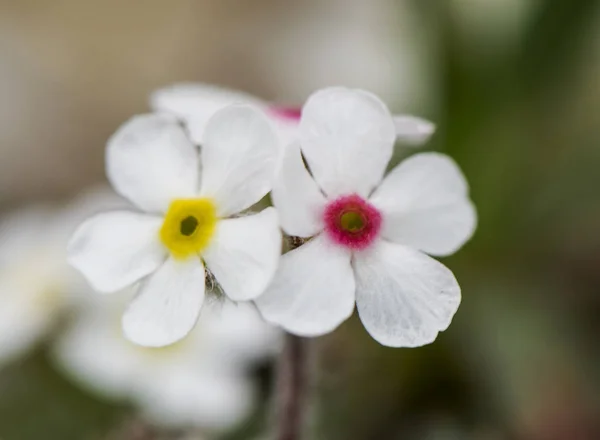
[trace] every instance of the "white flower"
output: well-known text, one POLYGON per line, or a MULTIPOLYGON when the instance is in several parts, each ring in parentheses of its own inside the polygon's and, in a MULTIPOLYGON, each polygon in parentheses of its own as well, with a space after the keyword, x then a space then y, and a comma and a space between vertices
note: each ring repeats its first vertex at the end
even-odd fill
POLYGON ((66 264, 66 243, 76 227, 84 218, 95 213, 97 209, 106 209, 123 203, 117 196, 104 190, 98 189, 84 194, 63 210, 49 205, 38 205, 26 207, 5 216, 0 223, 0 364, 5 364, 28 352, 40 339, 44 338, 51 329, 62 312, 78 301, 78 293, 85 284, 78 273, 66 264))
MULTIPOLYGON (((154 110, 173 114, 184 121, 194 142, 202 145, 206 124, 212 115, 219 110, 231 104, 240 103, 250 104, 259 108, 271 119, 278 131, 282 145, 286 145, 298 139, 298 124, 300 120, 301 112, 300 107, 286 107, 267 102, 244 92, 226 89, 205 84, 183 84, 174 85, 154 92, 150 99, 151 106, 154 110)), ((427 141, 436 129, 432 123, 421 118, 407 115, 395 115, 394 119, 398 138, 408 144, 419 145, 427 141)))
POLYGON ((315 93, 304 106, 300 126, 300 144, 287 149, 272 195, 284 231, 293 236, 312 237, 307 243, 283 256, 277 273, 267 292, 255 301, 264 318, 298 335, 315 336, 330 332, 352 314, 355 302, 361 319, 369 333, 380 343, 390 346, 418 346, 432 342, 439 332, 447 328, 460 303, 460 288, 450 270, 424 253, 439 256, 452 254, 472 235, 476 222, 476 212, 468 197, 467 183, 455 163, 449 157, 435 153, 424 153, 411 156, 382 179, 392 153, 395 135, 394 122, 386 107, 377 97, 364 91, 341 88, 330 88, 315 93), (301 152, 310 168, 310 175, 303 164, 301 152))
POLYGON ((279 152, 277 140, 268 120, 257 110, 244 104, 220 110, 207 124, 201 155, 172 116, 155 114, 135 117, 121 127, 109 141, 107 149, 107 174, 115 190, 146 212, 120 211, 101 214, 84 222, 75 233, 69 245, 69 262, 83 273, 93 287, 100 292, 114 292, 140 281, 139 293, 128 307, 123 317, 123 329, 129 339, 141 345, 158 346, 170 344, 184 337, 194 326, 205 297, 205 263, 230 299, 235 301, 250 300, 261 294, 272 278, 280 255, 281 238, 276 211, 271 207, 258 214, 235 218, 228 218, 258 202, 270 190, 279 152))
POLYGON ((128 298, 128 292, 121 292, 121 295, 97 296, 82 308, 72 323, 58 339, 53 349, 53 358, 60 369, 87 390, 110 399, 133 402, 147 418, 158 424, 169 427, 195 426, 211 430, 221 430, 230 428, 248 416, 256 399, 256 390, 248 371, 254 364, 274 355, 280 346, 280 333, 263 321, 250 303, 209 302, 203 307, 198 323, 185 339, 169 347, 157 348, 139 347, 123 337, 119 322, 124 300, 128 298))

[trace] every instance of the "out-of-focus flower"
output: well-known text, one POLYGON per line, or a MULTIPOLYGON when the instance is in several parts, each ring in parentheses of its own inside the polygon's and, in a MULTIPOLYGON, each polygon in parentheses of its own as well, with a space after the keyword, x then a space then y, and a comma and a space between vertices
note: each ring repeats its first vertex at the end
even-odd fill
POLYGON ((283 256, 278 272, 266 293, 256 300, 259 310, 268 321, 280 325, 290 332, 305 336, 317 336, 331 331, 352 314, 355 302, 366 330, 380 343, 390 346, 418 346, 432 342, 439 332, 447 328, 460 303, 460 288, 451 271, 424 253, 439 256, 452 254, 470 238, 476 226, 476 212, 468 196, 468 186, 459 168, 449 157, 435 153, 417 154, 404 161, 381 180, 392 154, 395 135, 394 121, 385 105, 375 96, 364 91, 341 88, 329 88, 315 93, 303 108, 300 126, 300 144, 286 150, 281 169, 272 192, 274 204, 278 210, 283 229, 288 235, 310 238, 307 243, 283 256), (304 167, 301 151, 312 173, 304 167))
POLYGON ((205 262, 227 296, 234 301, 251 300, 261 294, 273 277, 281 252, 281 234, 276 211, 269 207, 256 215, 229 218, 253 205, 270 191, 279 156, 277 137, 261 112, 245 104, 221 109, 207 124, 201 156, 182 128, 172 116, 155 114, 139 116, 124 124, 110 140, 107 149, 107 174, 115 189, 145 212, 119 211, 101 214, 84 222, 75 233, 69 245, 69 262, 84 274, 94 288, 102 293, 118 291, 141 280, 139 293, 128 307, 123 317, 123 330, 130 340, 145 346, 164 346, 182 338, 193 328, 205 298, 205 262))
POLYGON ((72 324, 57 340, 52 356, 59 367, 83 387, 106 398, 133 402, 152 422, 169 427, 196 426, 211 430, 230 428, 248 416, 255 402, 256 390, 248 373, 249 368, 276 353, 280 347, 280 332, 264 322, 250 303, 235 304, 227 301, 211 301, 204 305, 198 323, 186 338, 169 347, 157 348, 141 347, 124 338, 119 324, 119 320, 124 302, 132 291, 118 295, 104 296, 94 295, 88 303, 83 305, 72 324))
MULTIPOLYGON (((205 128, 208 121, 217 111, 231 104, 242 103, 250 104, 262 109, 269 117, 274 124, 280 136, 282 144, 286 145, 298 139, 298 125, 301 115, 301 107, 286 107, 267 102, 244 92, 226 89, 206 84, 178 84, 153 92, 150 100, 151 106, 154 110, 174 114, 184 122, 194 142, 203 145, 205 128)), ((407 144, 420 145, 428 140, 435 130, 435 126, 430 122, 418 117, 406 115, 398 115, 394 116, 398 138, 407 144)))
POLYGON ((85 284, 80 275, 66 264, 66 245, 70 236, 78 224, 86 217, 100 210, 124 205, 123 201, 113 193, 102 189, 98 189, 81 196, 64 210, 49 206, 31 206, 9 214, 0 222, 0 363, 6 363, 25 353, 50 330, 58 315, 79 298, 78 293, 85 284))
POLYGON ((232 90, 206 84, 183 83, 174 85, 155 91, 150 98, 150 105, 155 111, 171 113, 176 116, 184 122, 194 143, 203 145, 205 129, 210 118, 218 111, 232 104, 249 104, 261 109, 269 118, 273 122, 284 145, 296 135, 299 118, 299 108, 276 106, 244 92, 232 90))

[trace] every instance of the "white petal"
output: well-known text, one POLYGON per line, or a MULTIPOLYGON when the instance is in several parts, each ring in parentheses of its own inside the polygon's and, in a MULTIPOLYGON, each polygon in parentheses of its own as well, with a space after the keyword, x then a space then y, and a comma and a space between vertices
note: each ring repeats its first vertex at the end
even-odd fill
POLYGON ((431 122, 421 118, 409 115, 395 115, 393 117, 396 130, 397 139, 401 142, 415 146, 419 146, 427 142, 435 132, 436 126, 431 122))
POLYGON ((222 369, 208 369, 201 365, 195 366, 191 365, 169 371, 164 377, 158 377, 141 389, 136 397, 146 416, 160 425, 178 428, 189 425, 196 426, 212 430, 224 430, 231 429, 249 415, 255 396, 254 388, 249 379, 241 374, 232 374, 222 369))
POLYGON ((279 136, 279 142, 283 149, 287 148, 290 144, 295 143, 299 141, 299 122, 282 121, 275 118, 267 112, 267 114, 270 118, 274 125, 279 136))
POLYGON ((356 254, 354 264, 356 275, 356 299, 358 312, 365 327, 374 339, 384 345, 394 347, 415 347, 433 342, 439 332, 447 328, 460 303, 461 295, 460 288, 452 272, 442 264, 424 254, 406 247, 381 240, 367 251, 356 254))
POLYGON ((207 124, 201 157, 203 174, 202 178, 201 195, 215 198, 219 216, 227 216, 242 211, 257 202, 271 190, 280 151, 277 136, 266 116, 259 110, 247 105, 232 105, 218 112, 207 124))
POLYGON ((332 331, 351 316, 354 308, 355 286, 353 271, 350 262, 351 255, 347 250, 331 245, 325 237, 319 235, 304 245, 282 256, 280 266, 270 287, 255 302, 262 315, 267 321, 280 326, 289 332, 302 336, 318 336, 332 331))
POLYGON ((116 211, 95 216, 84 222, 74 233, 68 245, 68 260, 71 265, 83 273, 93 288, 101 292, 111 292, 119 290, 137 281, 157 269, 166 258, 166 251, 159 239, 159 231, 162 222, 161 218, 148 215, 124 211, 116 211))
POLYGON ((273 208, 267 208, 259 214, 218 221, 215 235, 208 249, 203 252, 203 256, 209 269, 214 275, 228 297, 235 301, 250 300, 255 298, 263 292, 273 277, 281 254, 281 234, 278 223, 277 211, 273 208))
POLYGON ((468 198, 468 187, 465 179, 457 165, 447 156, 437 153, 421 153, 413 156, 404 161, 388 174, 381 185, 374 193, 370 201, 383 213, 383 236, 389 240, 416 248, 432 255, 442 256, 454 253, 472 236, 476 226, 476 213, 473 205, 468 198))
POLYGON ((167 112, 175 115, 180 118, 186 123, 193 141, 198 144, 202 143, 206 125, 210 118, 218 111, 231 104, 242 103, 252 104, 260 108, 264 105, 261 100, 247 93, 226 89, 206 84, 181 83, 173 85, 156 91, 151 95, 150 103, 153 110, 167 112))
POLYGON ((353 193, 365 196, 379 183, 392 154, 396 133, 393 120, 386 106, 375 96, 365 91, 340 88, 329 88, 317 92, 309 98, 302 111, 300 126, 301 147, 310 168, 318 184, 330 196, 353 193))
POLYGON ((204 268, 199 259, 191 258, 181 262, 170 257, 159 270, 141 284, 138 295, 132 300, 125 313, 122 320, 124 333, 129 340, 143 346, 159 347, 171 344, 185 337, 194 326, 198 318, 205 294, 205 273, 204 268))
POLYGON ((254 304, 250 302, 214 301, 207 301, 203 307, 198 323, 199 331, 203 337, 198 339, 199 348, 194 352, 205 360, 209 357, 214 360, 216 365, 225 366, 234 371, 243 371, 252 363, 275 355, 280 352, 282 332, 262 319, 254 304))
POLYGON ((151 212, 166 212, 172 199, 194 197, 198 192, 198 154, 196 148, 187 137, 183 129, 174 118, 168 115, 151 114, 134 117, 123 125, 110 139, 107 146, 107 175, 116 191, 142 209, 151 212))
POLYGON ((308 237, 315 235, 323 229, 323 221, 322 216, 326 200, 304 165, 298 145, 294 143, 286 147, 281 167, 272 190, 271 196, 274 205, 278 210, 282 227, 286 233, 293 236, 308 237))

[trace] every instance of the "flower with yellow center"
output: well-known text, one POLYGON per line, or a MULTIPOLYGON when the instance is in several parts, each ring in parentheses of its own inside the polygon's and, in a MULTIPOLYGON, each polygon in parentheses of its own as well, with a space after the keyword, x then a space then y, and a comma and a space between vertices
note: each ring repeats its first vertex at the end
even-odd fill
POLYGON ((167 213, 163 224, 160 231, 160 237, 163 243, 170 251, 174 258, 183 260, 191 256, 200 254, 203 249, 207 247, 214 234, 217 220, 216 213, 216 208, 211 199, 179 199, 172 202, 167 213))
POLYGON ((278 139, 270 123, 261 111, 247 105, 232 105, 217 112, 206 125, 201 150, 194 146, 181 125, 171 115, 159 114, 137 116, 122 126, 109 141, 107 148, 107 174, 115 190, 145 212, 117 211, 102 214, 85 221, 74 234, 69 245, 69 262, 81 271, 95 289, 102 292, 113 292, 139 282, 139 291, 123 315, 123 330, 130 340, 143 346, 164 346, 182 338, 194 327, 205 297, 205 264, 216 278, 225 294, 234 301, 253 300, 263 292, 274 275, 281 249, 281 236, 276 211, 272 207, 254 215, 232 217, 257 202, 270 191, 279 153, 278 139))

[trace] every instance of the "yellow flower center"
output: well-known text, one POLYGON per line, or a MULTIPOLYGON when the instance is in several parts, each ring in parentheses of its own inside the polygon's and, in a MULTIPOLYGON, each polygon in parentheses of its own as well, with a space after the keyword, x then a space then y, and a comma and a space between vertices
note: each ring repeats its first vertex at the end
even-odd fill
POLYGON ((207 247, 214 234, 217 220, 216 212, 216 208, 212 200, 205 198, 199 199, 178 199, 173 201, 170 206, 160 231, 160 237, 162 242, 169 250, 175 259, 185 259, 193 255, 198 255, 201 251, 207 247))

